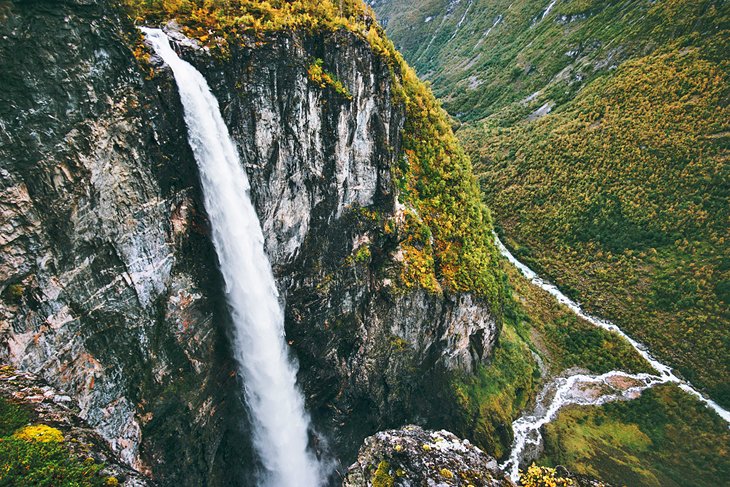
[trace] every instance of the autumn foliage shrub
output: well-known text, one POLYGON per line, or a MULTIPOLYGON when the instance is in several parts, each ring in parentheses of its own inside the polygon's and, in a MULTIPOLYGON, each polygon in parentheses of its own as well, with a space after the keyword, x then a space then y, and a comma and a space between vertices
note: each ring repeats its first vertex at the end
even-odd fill
POLYGON ((520 472, 519 483, 524 487, 566 487, 576 485, 574 481, 571 479, 558 476, 556 469, 549 467, 538 466, 533 464, 524 472, 520 472))

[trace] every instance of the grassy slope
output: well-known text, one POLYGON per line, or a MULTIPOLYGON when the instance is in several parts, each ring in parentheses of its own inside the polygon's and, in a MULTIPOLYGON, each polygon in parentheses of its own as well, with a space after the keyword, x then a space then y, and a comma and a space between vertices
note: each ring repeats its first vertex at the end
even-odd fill
POLYGON ((729 4, 716 0, 615 1, 561 0, 543 20, 539 20, 548 2, 518 1, 477 2, 456 33, 455 28, 469 2, 460 2, 443 23, 438 17, 425 25, 439 24, 450 33, 435 40, 424 54, 435 28, 409 28, 402 19, 414 17, 410 2, 386 4, 379 12, 389 18, 389 34, 403 44, 407 58, 429 76, 450 112, 467 122, 458 132, 480 173, 487 200, 504 234, 519 254, 600 315, 612 318, 724 405, 730 405, 730 365, 726 357, 730 348, 730 252, 726 241, 729 218, 727 149, 730 136, 728 101, 729 4), (553 108, 551 114, 531 121, 528 116, 546 103, 553 108), (504 19, 480 42, 484 28, 501 13, 504 19))
MULTIPOLYGON (((572 471, 619 485, 690 485, 690 479, 696 479, 697 485, 721 485, 730 467, 729 433, 726 424, 699 401, 673 386, 660 386, 644 393, 639 399, 596 407, 568 407, 543 430, 546 449, 538 463, 544 465, 564 465, 572 471)), ((646 371, 648 366, 626 342, 577 318, 571 311, 557 303, 552 296, 531 284, 512 267, 503 261, 505 276, 505 317, 503 331, 491 362, 472 377, 467 378, 457 385, 457 394, 467 418, 457 423, 465 426, 458 433, 471 439, 495 457, 502 458, 509 452, 512 436, 509 424, 525 410, 532 407, 537 391, 552 376, 572 367, 578 367, 597 374, 616 369, 634 372, 646 371), (542 373, 533 356, 538 355, 544 364, 542 373)))
POLYGON ((456 423, 462 428, 457 433, 470 438, 495 457, 502 458, 508 454, 512 440, 511 423, 524 410, 533 406, 535 396, 545 381, 569 368, 577 367, 597 374, 617 369, 633 372, 649 371, 648 364, 623 340, 616 335, 597 328, 578 318, 568 309, 558 304, 552 296, 531 284, 512 267, 503 261, 505 293, 505 306, 503 331, 490 363, 480 368, 474 376, 464 378, 457 386, 457 396, 465 416, 464 420, 456 423), (535 359, 536 355, 543 364, 542 370, 535 359))
POLYGON ((725 423, 717 417, 708 415, 704 406, 675 387, 661 386, 645 392, 642 397, 633 401, 613 403, 599 407, 570 407, 562 411, 556 420, 545 427, 545 455, 540 463, 548 465, 562 464, 573 471, 597 477, 617 485, 635 485, 665 487, 686 486, 716 486, 730 478, 730 434, 725 423))

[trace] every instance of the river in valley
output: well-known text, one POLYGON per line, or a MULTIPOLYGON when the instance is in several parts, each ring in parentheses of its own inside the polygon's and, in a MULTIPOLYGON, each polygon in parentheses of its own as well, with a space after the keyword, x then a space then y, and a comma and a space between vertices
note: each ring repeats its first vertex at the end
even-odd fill
POLYGON ((546 384, 538 395, 535 408, 514 421, 512 425, 514 438, 509 457, 501 466, 513 480, 518 480, 520 464, 534 458, 542 440, 540 428, 555 418, 560 409, 564 406, 572 404, 585 405, 600 405, 611 401, 632 399, 639 396, 643 390, 658 384, 673 383, 686 392, 696 397, 715 412, 730 425, 730 412, 726 410, 694 388, 691 384, 677 376, 670 367, 656 359, 645 346, 634 340, 613 323, 586 313, 579 304, 569 298, 554 285, 538 276, 535 272, 515 258, 495 234, 496 244, 501 255, 513 265, 533 284, 547 292, 581 318, 595 326, 614 332, 630 343, 633 348, 653 367, 657 374, 631 374, 617 370, 598 375, 579 374, 557 377, 546 384))

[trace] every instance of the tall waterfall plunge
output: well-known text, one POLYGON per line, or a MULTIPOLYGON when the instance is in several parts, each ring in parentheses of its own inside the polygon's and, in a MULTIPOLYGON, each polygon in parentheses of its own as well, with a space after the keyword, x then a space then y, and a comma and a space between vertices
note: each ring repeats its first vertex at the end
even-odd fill
POLYGON ((190 64, 180 59, 171 47, 167 36, 159 29, 141 28, 155 51, 172 70, 183 106, 189 141, 199 168, 206 210, 211 224, 213 241, 225 282, 226 297, 234 325, 234 353, 245 383, 244 394, 252 418, 254 446, 265 469, 259 483, 278 487, 315 486, 322 484, 322 467, 307 446, 309 418, 305 411, 303 398, 296 384, 296 367, 289 359, 284 333, 284 318, 270 264, 264 250, 264 238, 259 221, 249 197, 249 183, 220 112, 218 104, 203 76, 190 64))

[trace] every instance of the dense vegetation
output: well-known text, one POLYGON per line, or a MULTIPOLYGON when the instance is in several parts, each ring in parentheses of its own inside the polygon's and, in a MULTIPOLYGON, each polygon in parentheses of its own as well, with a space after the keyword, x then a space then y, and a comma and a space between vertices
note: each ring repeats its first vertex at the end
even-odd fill
POLYGON ((727 66, 712 59, 712 46, 721 39, 710 38, 705 46, 678 44, 622 64, 608 76, 597 79, 584 88, 577 97, 541 120, 522 122, 505 129, 497 119, 463 135, 473 151, 479 154, 485 190, 506 234, 520 240, 520 256, 532 261, 602 315, 612 318, 678 368, 691 381, 705 388, 724 405, 730 402, 727 353, 730 346, 727 284, 730 277, 730 254, 727 242, 728 206, 727 123, 730 119, 727 66))
POLYGON ((422 74, 429 76, 449 111, 464 123, 457 133, 475 162, 488 203, 506 240, 520 257, 538 269, 597 314, 611 318, 725 406, 730 405, 730 362, 726 359, 730 345, 730 247, 727 242, 730 191, 727 158, 730 87, 728 66, 730 6, 718 0, 613 1, 561 0, 546 14, 547 1, 472 1, 443 7, 444 2, 390 2, 381 8, 391 34, 422 74), (417 14, 414 5, 425 7, 417 14))
MULTIPOLYGON (((403 162, 392 170, 401 190, 399 200, 405 205, 404 214, 393 222, 398 227, 404 266, 400 278, 404 287, 420 286, 434 292, 472 291, 487 299, 496 314, 500 309, 497 258, 491 232, 491 218, 481 199, 481 195, 469 161, 452 132, 447 116, 431 93, 418 79, 375 21, 373 12, 358 0, 338 2, 305 0, 261 2, 229 0, 126 0, 132 14, 140 22, 159 22, 174 18, 183 26, 187 34, 224 54, 232 42, 248 45, 266 41, 266 36, 283 29, 309 32, 345 29, 369 43, 375 53, 383 59, 391 69, 394 99, 405 107, 406 119, 403 135, 403 162)), ((317 86, 332 89, 347 100, 351 92, 319 60, 313 59, 308 69, 308 77, 317 86)))
POLYGON ((444 0, 400 0, 374 3, 379 19, 386 23, 388 34, 416 71, 431 82, 435 93, 442 100, 447 111, 461 121, 479 121, 516 102, 534 102, 547 90, 551 92, 538 106, 547 101, 558 104, 569 100, 592 79, 605 75, 625 60, 647 54, 685 35, 719 34, 727 21, 722 19, 725 2, 708 0, 667 0, 656 2, 645 0, 559 0, 547 11, 550 0, 470 0, 459 2, 444 0))
POLYGON ((596 476, 615 485, 636 485, 669 487, 686 485, 701 486, 717 486, 719 479, 730 479, 730 453, 727 448, 730 443, 730 433, 723 420, 708 414, 706 407, 674 386, 660 386, 644 392, 640 398, 632 401, 611 403, 600 407, 570 407, 562 411, 556 420, 545 427, 545 455, 541 463, 549 465, 560 464, 575 472, 596 476))
POLYGON ((243 0, 124 0, 136 22, 141 23, 159 23, 174 20, 180 22, 186 34, 197 39, 210 48, 226 53, 231 42, 242 44, 256 44, 264 33, 285 30, 335 30, 344 28, 357 32, 366 32, 373 16, 365 5, 357 0, 343 0, 336 4, 330 1, 295 0, 291 2, 282 0, 267 1, 243 0))
POLYGON ((576 317, 571 311, 557 303, 552 296, 529 283, 511 266, 504 261, 504 325, 500 339, 489 364, 480 367, 475 375, 462 378, 456 386, 456 395, 463 417, 457 426, 459 434, 470 438, 495 457, 502 459, 508 454, 512 440, 511 424, 524 410, 532 407, 537 393, 543 384, 553 376, 573 366, 598 374, 619 368, 633 372, 649 371, 649 366, 630 345, 616 335, 596 327, 576 317), (539 357, 542 367, 537 362, 533 356, 539 357))
POLYGON ((117 484, 116 478, 99 476, 102 466, 90 459, 86 461, 75 457, 64 444, 64 438, 60 430, 44 424, 31 424, 31 414, 22 406, 0 397, 0 486, 112 486, 117 484))
MULTIPOLYGON (((499 230, 518 257, 552 279, 595 313, 612 318, 726 406, 730 403, 727 353, 730 348, 728 219, 728 63, 729 15, 726 1, 560 0, 547 12, 548 1, 523 0, 448 2, 444 0, 398 0, 375 5, 390 34, 419 73, 427 77, 460 127, 457 134, 471 155, 499 230)), ((709 411, 673 387, 647 391, 639 401, 594 408, 568 408, 547 430, 547 465, 562 463, 575 470, 623 485, 675 485, 697 477, 697 485, 712 485, 728 477, 727 428, 709 411)), ((571 327, 574 317, 551 307, 511 271, 513 292, 536 333, 521 333, 526 347, 549 351, 548 368, 553 372, 586 361, 627 370, 605 344, 594 357, 575 348, 576 339, 559 339, 571 327)), ((503 389, 507 395, 533 380, 521 360, 515 370, 526 370, 503 389)), ((513 312, 508 305, 505 328, 511 326, 513 312)), ((491 375, 499 375, 498 354, 491 375)), ((494 403, 494 393, 481 403, 494 403)))
MULTIPOLYGON (((725 423, 700 402, 673 386, 660 386, 647 391, 636 401, 612 403, 599 407, 569 407, 542 431, 546 441, 546 451, 538 463, 550 466, 565 465, 573 472, 604 480, 616 485, 673 485, 702 471, 698 485, 709 485, 727 477, 730 454, 727 449, 729 432, 725 423), (660 483, 667 476, 673 476, 675 483, 660 483)), ((575 366, 596 374, 616 369, 634 372, 648 371, 648 365, 625 341, 578 318, 546 292, 534 286, 504 261, 505 314, 503 331, 490 363, 480 368, 476 376, 463 378, 455 389, 464 416, 459 434, 469 437, 489 453, 502 460, 508 454, 512 439, 510 423, 526 409, 533 408, 536 393, 551 377, 575 366), (537 363, 533 356, 541 357, 542 367, 537 363)), ((534 469, 523 479, 533 485, 548 485, 555 475, 552 470, 534 469)))

